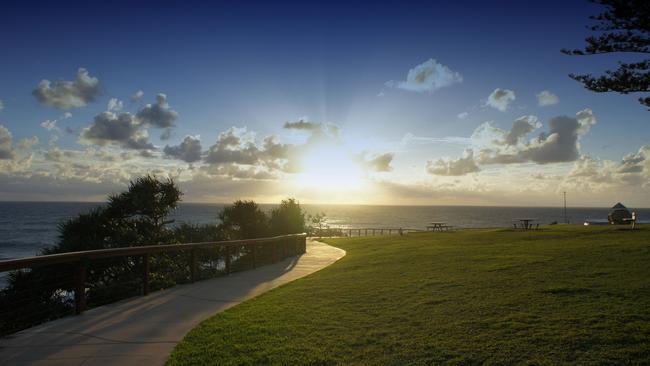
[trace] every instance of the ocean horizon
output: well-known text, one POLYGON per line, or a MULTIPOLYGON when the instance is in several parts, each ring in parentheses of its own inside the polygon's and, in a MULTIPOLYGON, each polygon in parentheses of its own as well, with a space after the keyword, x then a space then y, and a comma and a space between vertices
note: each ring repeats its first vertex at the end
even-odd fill
MULTIPOLYGON (((511 227, 514 218, 525 217, 536 218, 539 224, 561 223, 565 222, 563 207, 478 206, 424 206, 321 204, 300 204, 307 214, 325 213, 329 227, 346 228, 409 228, 424 229, 430 221, 441 221, 459 228, 476 228, 511 227)), ((42 249, 54 245, 57 240, 59 224, 93 208, 104 204, 100 202, 29 202, 14 201, 0 203, 0 260, 32 256, 40 253, 42 249)), ((184 223, 205 224, 218 223, 217 214, 225 204, 183 202, 170 217, 175 224, 184 223)), ((588 220, 602 220, 607 218, 610 207, 568 207, 566 211, 566 222, 574 224, 580 224, 588 220)), ((627 207, 631 210, 636 210, 641 220, 646 220, 650 215, 650 208, 641 208, 627 207)), ((270 211, 276 204, 259 204, 263 211, 270 211)))

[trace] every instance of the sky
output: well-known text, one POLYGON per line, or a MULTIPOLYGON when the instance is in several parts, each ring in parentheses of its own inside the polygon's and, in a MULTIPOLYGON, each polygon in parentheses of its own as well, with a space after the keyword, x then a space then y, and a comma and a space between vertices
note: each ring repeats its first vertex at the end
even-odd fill
POLYGON ((292 196, 305 203, 538 206, 561 206, 563 191, 572 206, 609 206, 621 200, 631 207, 650 207, 650 112, 636 101, 639 95, 595 94, 567 76, 571 73, 598 73, 615 67, 618 61, 635 60, 635 55, 566 56, 559 49, 583 47, 591 16, 602 11, 599 5, 577 0, 536 2, 405 2, 265 2, 243 1, 203 2, 114 2, 102 4, 63 2, 5 2, 0 17, 3 50, 0 57, 0 200, 98 201, 125 188, 129 180, 146 173, 176 179, 189 202, 228 202, 244 198, 268 204, 292 196))

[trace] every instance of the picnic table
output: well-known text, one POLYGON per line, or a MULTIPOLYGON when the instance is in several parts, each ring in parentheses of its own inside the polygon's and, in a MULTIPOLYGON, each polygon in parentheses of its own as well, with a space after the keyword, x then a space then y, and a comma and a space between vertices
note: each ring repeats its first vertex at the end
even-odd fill
MULTIPOLYGON (((533 225, 532 222, 538 220, 535 218, 514 218, 513 221, 519 221, 521 224, 520 228, 524 230, 529 230, 533 229, 533 225)), ((514 225, 515 228, 518 228, 516 222, 514 225)), ((539 224, 536 225, 539 226, 539 224)))
POLYGON ((446 230, 450 228, 445 222, 431 222, 426 226, 428 232, 428 230, 435 231, 441 231, 446 230))

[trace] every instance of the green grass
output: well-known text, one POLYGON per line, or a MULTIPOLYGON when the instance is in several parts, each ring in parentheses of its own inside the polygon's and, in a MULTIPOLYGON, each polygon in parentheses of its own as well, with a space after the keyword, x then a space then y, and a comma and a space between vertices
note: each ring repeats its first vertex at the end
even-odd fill
POLYGON ((556 226, 537 232, 515 232, 511 230, 470 230, 447 233, 410 234, 404 237, 374 237, 326 240, 331 244, 347 250, 347 256, 328 268, 276 289, 214 316, 200 324, 175 349, 168 363, 172 365, 255 365, 259 364, 308 365, 501 364, 650 364, 650 226, 634 231, 605 227, 556 226))

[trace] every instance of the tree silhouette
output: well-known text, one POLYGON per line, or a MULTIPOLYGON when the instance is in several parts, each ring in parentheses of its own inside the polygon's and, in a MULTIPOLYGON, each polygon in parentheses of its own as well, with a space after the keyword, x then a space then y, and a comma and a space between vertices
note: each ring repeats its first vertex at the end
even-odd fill
MULTIPOLYGON (((585 38, 586 46, 582 49, 562 49, 563 53, 570 55, 593 55, 613 53, 629 53, 650 54, 650 0, 590 0, 607 7, 601 14, 589 17, 597 23, 587 28, 599 34, 585 38)), ((617 70, 607 70, 602 76, 593 76, 589 74, 569 74, 570 77, 582 83, 587 89, 597 92, 616 92, 624 94, 650 91, 650 58, 636 62, 620 62, 617 70)), ((650 97, 640 97, 639 102, 644 105, 650 107, 650 97)))
POLYGON ((293 198, 287 198, 286 200, 282 200, 279 206, 271 211, 270 220, 269 220, 272 233, 275 235, 280 235, 301 233, 305 232, 305 215, 298 201, 293 198))
POLYGON ((237 200, 232 205, 224 207, 218 215, 218 219, 222 222, 219 226, 225 237, 231 240, 259 238, 268 234, 268 219, 266 215, 253 200, 247 201, 237 200))

